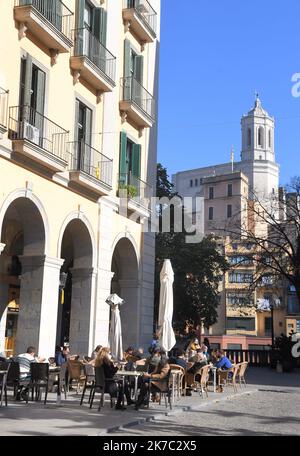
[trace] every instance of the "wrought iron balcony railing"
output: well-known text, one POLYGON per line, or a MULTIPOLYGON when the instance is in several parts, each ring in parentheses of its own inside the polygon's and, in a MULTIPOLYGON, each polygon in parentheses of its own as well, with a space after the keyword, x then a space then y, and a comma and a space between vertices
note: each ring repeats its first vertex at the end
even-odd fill
POLYGON ((52 121, 29 106, 15 106, 9 108, 9 136, 11 140, 20 140, 27 141, 38 146, 53 155, 67 161, 67 156, 66 148, 68 140, 68 136, 69 132, 52 121))
POLYGON ((145 114, 154 121, 155 119, 155 101, 153 96, 133 77, 121 78, 122 100, 124 101, 132 103, 138 107, 145 114))
POLYGON ((148 0, 123 0, 123 9, 129 9, 133 8, 144 24, 154 35, 156 35, 157 27, 157 14, 151 5, 148 0))
POLYGON ((7 122, 8 104, 8 90, 6 90, 0 87, 0 129, 6 130, 7 126, 7 122))
POLYGON ((97 150, 82 141, 76 141, 74 142, 70 142, 68 143, 70 155, 69 171, 79 171, 91 176, 96 179, 100 182, 111 188, 112 184, 113 160, 107 157, 97 150))
POLYGON ((73 12, 60 0, 15 0, 15 6, 18 7, 27 6, 31 6, 54 26, 55 28, 69 39, 71 39, 72 22, 73 18, 73 12))
POLYGON ((119 174, 119 180, 118 185, 119 193, 119 197, 126 197, 134 200, 144 206, 148 207, 150 203, 150 199, 152 195, 152 187, 147 183, 135 176, 130 172, 128 173, 123 173, 119 174))
POLYGON ((109 80, 113 84, 115 84, 116 62, 116 58, 106 48, 91 32, 88 28, 81 28, 73 30, 74 36, 74 44, 73 55, 76 57, 84 56, 88 58, 109 80))

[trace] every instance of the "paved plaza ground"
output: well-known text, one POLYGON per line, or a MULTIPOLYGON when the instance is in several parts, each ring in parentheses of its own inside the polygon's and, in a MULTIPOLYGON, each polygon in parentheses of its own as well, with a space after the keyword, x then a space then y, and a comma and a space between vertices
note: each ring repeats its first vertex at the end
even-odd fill
POLYGON ((125 411, 118 411, 111 409, 108 400, 99 413, 96 401, 91 411, 86 402, 81 408, 79 404, 80 397, 74 393, 70 394, 67 401, 63 401, 61 406, 56 405, 56 394, 50 394, 49 403, 45 406, 40 403, 19 403, 9 400, 9 406, 0 408, 0 435, 8 435, 12 436, 23 435, 45 436, 50 435, 74 435, 83 436, 110 435, 135 436, 139 435, 156 436, 164 435, 175 436, 220 435, 299 435, 300 425, 300 371, 290 374, 280 374, 265 368, 249 368, 247 377, 248 385, 247 389, 239 389, 238 394, 233 394, 232 388, 227 388, 223 394, 210 393, 208 399, 202 399, 195 391, 191 397, 186 397, 177 402, 171 413, 167 417, 165 405, 152 404, 149 409, 142 409, 137 413, 132 406, 125 411))

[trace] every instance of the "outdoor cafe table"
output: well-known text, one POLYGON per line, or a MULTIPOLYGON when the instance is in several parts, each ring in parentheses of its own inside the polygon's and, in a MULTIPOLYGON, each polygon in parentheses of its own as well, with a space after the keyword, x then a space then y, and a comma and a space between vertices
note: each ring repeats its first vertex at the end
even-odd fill
POLYGON ((124 386, 125 378, 125 377, 129 377, 133 378, 133 376, 135 381, 134 394, 134 398, 135 402, 137 400, 138 386, 138 380, 139 376, 143 375, 143 372, 133 371, 123 371, 119 370, 116 374, 117 376, 122 377, 123 384, 124 386))

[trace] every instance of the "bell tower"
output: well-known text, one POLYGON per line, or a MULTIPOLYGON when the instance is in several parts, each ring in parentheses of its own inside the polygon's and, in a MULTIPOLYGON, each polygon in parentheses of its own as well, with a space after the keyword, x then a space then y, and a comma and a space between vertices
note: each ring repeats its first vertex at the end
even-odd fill
POLYGON ((279 179, 279 167, 275 159, 275 147, 274 140, 275 120, 264 109, 258 94, 256 94, 254 108, 241 118, 242 134, 241 167, 249 179, 250 189, 261 196, 267 197, 272 194, 278 191, 279 179))

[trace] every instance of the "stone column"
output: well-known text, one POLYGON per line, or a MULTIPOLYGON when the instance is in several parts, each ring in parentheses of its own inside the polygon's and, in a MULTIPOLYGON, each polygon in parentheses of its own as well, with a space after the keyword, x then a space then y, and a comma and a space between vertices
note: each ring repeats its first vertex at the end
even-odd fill
POLYGON ((123 345, 125 349, 127 346, 132 345, 136 347, 140 344, 140 336, 139 332, 140 316, 140 310, 138 305, 139 299, 139 284, 138 280, 119 280, 119 284, 121 289, 121 297, 126 301, 121 307, 121 321, 122 327, 123 345))
POLYGON ((107 298, 111 293, 111 283, 113 274, 110 270, 106 270, 102 268, 98 268, 97 292, 96 303, 94 323, 93 331, 94 335, 94 345, 97 346, 97 345, 108 346, 109 326, 110 309, 109 305, 105 302, 107 298))
POLYGON ((111 271, 112 252, 111 247, 113 243, 113 236, 111 227, 113 226, 115 213, 118 208, 114 202, 102 197, 99 201, 98 241, 98 269, 96 285, 96 299, 93 331, 94 337, 94 346, 100 344, 104 346, 108 346, 109 324, 110 307, 104 302, 111 293, 111 283, 113 275, 111 271))
POLYGON ((22 266, 21 286, 20 295, 20 308, 18 320, 18 325, 16 341, 16 352, 20 353, 25 351, 27 347, 31 345, 35 346, 40 356, 47 358, 54 355, 55 347, 58 304, 59 282, 60 270, 64 260, 56 258, 41 256, 22 256, 20 259, 22 266))
POLYGON ((72 279, 72 296, 70 322, 70 347, 72 353, 87 355, 93 350, 93 333, 92 335, 95 295, 95 283, 96 273, 93 268, 77 268, 75 269, 71 269, 72 279))

